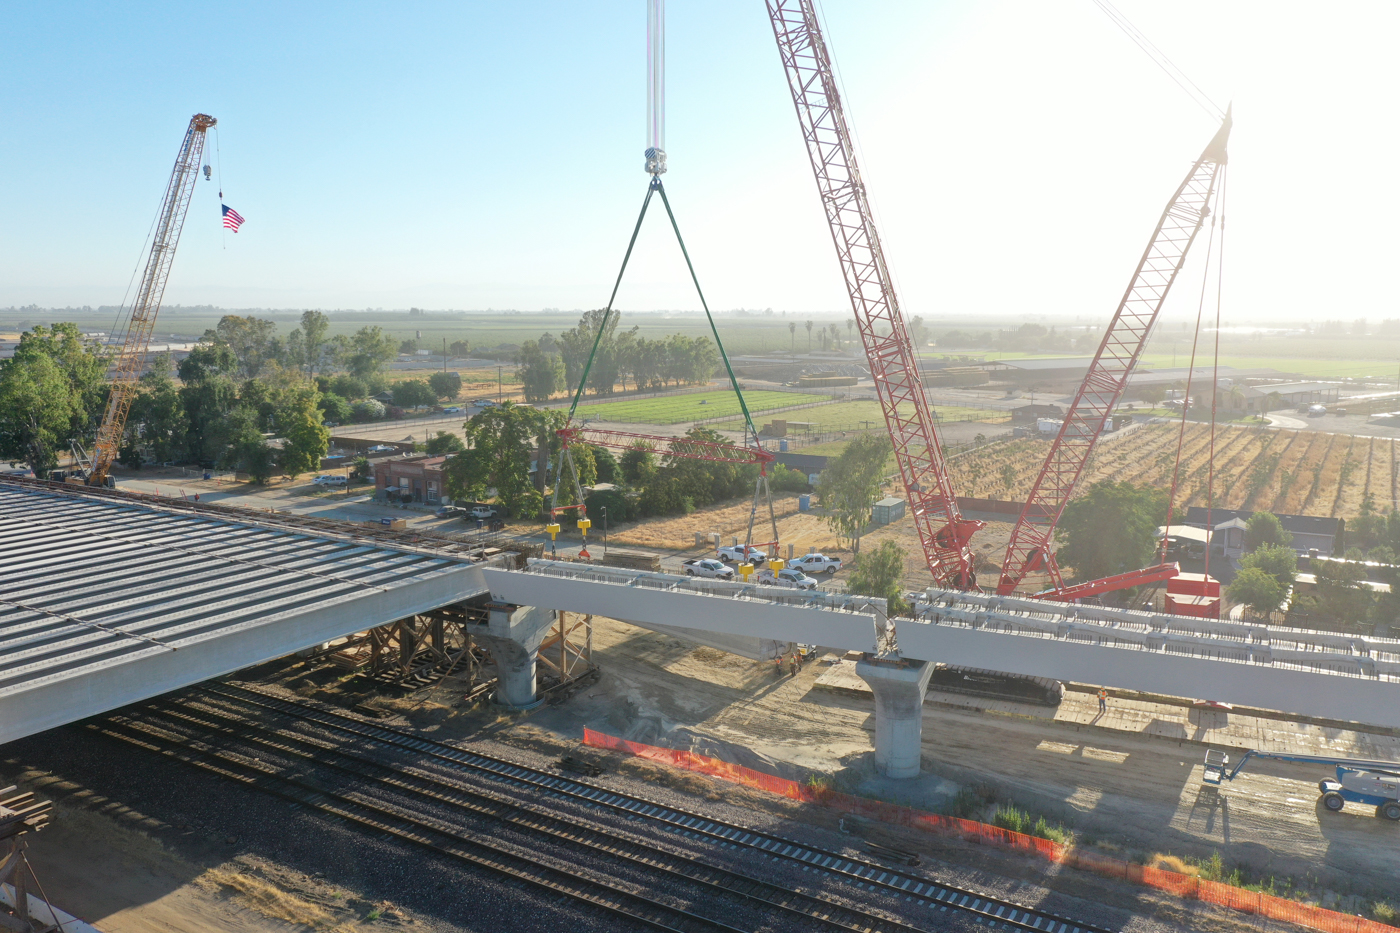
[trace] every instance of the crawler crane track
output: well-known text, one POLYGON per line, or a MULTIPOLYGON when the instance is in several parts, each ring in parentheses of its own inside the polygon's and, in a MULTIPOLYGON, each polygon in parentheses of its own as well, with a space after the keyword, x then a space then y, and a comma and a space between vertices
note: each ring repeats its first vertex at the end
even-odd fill
POLYGON ((1052 933, 1107 933, 1101 928, 931 881, 919 875, 823 850, 511 762, 450 746, 339 713, 231 684, 209 684, 175 702, 159 700, 109 717, 94 729, 372 829, 376 829, 664 929, 736 929, 626 890, 601 890, 609 881, 537 865, 502 847, 463 859, 463 849, 480 845, 480 839, 417 809, 445 807, 495 822, 584 856, 577 864, 610 864, 659 877, 656 890, 688 885, 771 914, 775 912, 827 929, 901 932, 927 929, 912 923, 698 861, 694 853, 680 854, 603 826, 579 821, 574 815, 530 805, 368 753, 409 754, 436 767, 620 815, 653 828, 731 849, 750 849, 767 859, 797 862, 820 877, 907 900, 947 918, 950 912, 978 922, 1052 933), (292 732, 299 722, 358 743, 348 749, 325 737, 292 732), (337 772, 331 792, 310 776, 317 768, 337 772), (281 757, 295 763, 282 774, 259 757, 281 757), (522 877, 521 861, 547 877, 522 877), (387 807, 385 793, 412 803, 387 807), (374 788, 373 799, 345 787, 374 788), (240 753, 224 747, 231 741, 250 748, 240 753))

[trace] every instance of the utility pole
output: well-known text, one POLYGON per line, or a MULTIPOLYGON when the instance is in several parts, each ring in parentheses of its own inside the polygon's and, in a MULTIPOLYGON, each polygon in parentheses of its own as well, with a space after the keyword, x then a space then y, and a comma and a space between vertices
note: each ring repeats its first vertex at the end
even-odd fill
POLYGON ((502 381, 502 366, 498 365, 498 400, 497 398, 498 405, 501 404, 503 398, 502 381))
POLYGON ((445 336, 443 339, 443 372, 446 373, 447 369, 447 342, 445 336))

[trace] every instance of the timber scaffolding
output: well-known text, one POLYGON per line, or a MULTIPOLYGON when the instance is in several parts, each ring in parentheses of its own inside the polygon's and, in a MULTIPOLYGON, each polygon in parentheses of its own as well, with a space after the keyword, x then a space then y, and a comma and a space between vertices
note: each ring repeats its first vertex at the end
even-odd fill
POLYGON ((34 875, 24 853, 27 844, 24 838, 28 833, 40 831, 47 826, 52 806, 51 801, 36 799, 32 792, 20 791, 15 785, 0 789, 0 889, 8 885, 13 893, 9 905, 0 900, 0 930, 13 930, 19 933, 47 933, 58 928, 31 914, 28 879, 34 875))

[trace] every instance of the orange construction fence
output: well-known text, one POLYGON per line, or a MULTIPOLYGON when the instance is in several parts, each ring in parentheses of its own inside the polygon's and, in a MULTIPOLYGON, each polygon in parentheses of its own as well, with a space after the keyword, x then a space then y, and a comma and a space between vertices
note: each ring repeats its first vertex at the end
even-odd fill
POLYGON ((667 749, 634 742, 584 728, 584 745, 622 752, 800 801, 871 819, 1029 852, 1073 867, 1154 887, 1172 894, 1333 933, 1395 933, 1394 926, 1188 875, 1083 851, 980 822, 937 814, 804 784, 681 749, 667 749))

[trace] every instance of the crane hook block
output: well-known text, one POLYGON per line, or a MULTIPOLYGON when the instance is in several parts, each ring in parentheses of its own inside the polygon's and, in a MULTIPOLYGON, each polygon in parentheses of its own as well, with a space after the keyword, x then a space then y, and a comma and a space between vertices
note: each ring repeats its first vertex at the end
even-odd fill
POLYGON ((203 172, 207 182, 212 179, 212 170, 210 165, 206 164, 203 167, 203 172))
POLYGON ((650 147, 645 150, 646 162, 645 167, 647 172, 654 176, 658 176, 667 172, 666 159, 666 154, 664 150, 654 147, 650 147))

